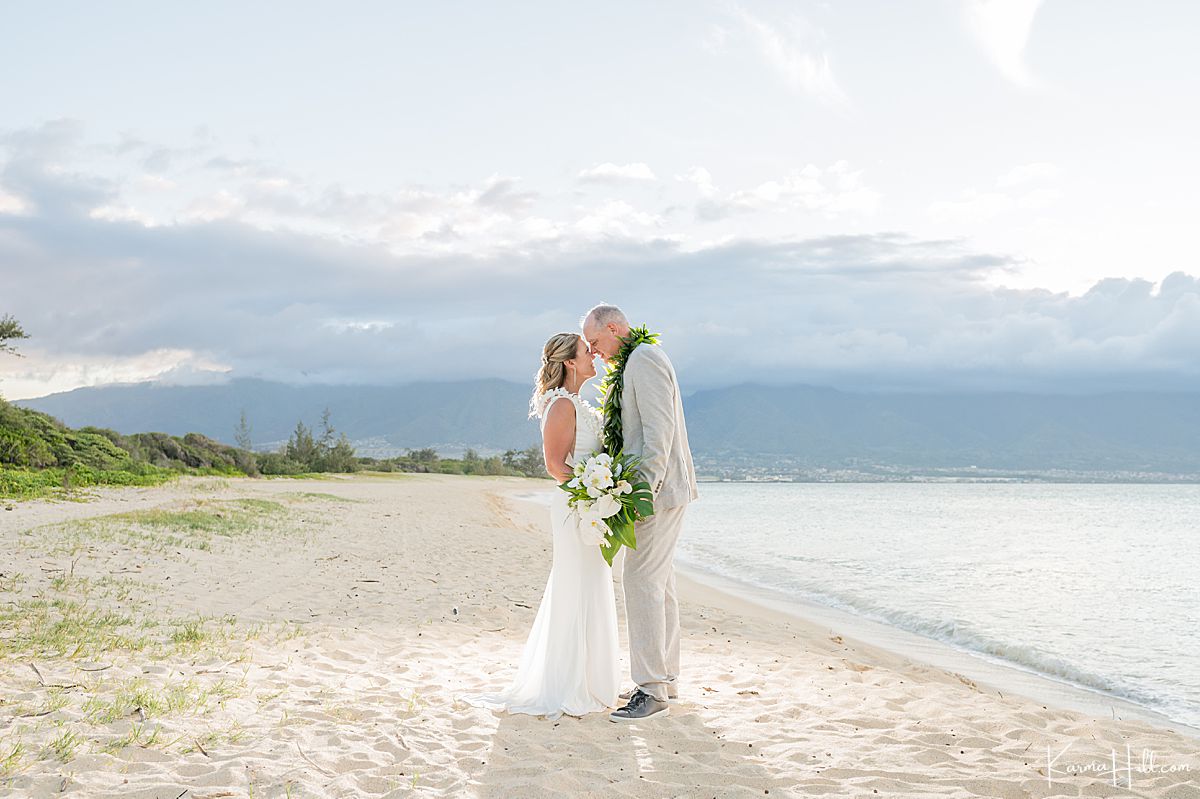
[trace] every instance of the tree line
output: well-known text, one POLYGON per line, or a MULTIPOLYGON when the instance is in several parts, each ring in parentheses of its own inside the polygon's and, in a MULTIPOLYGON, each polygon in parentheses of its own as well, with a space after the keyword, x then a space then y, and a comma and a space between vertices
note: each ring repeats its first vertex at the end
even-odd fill
MULTIPOLYGON (((353 472, 363 470, 394 472, 546 477, 540 446, 533 446, 525 450, 508 450, 501 455, 481 456, 475 449, 467 449, 460 458, 444 457, 432 448, 408 449, 403 455, 387 458, 357 456, 345 433, 337 434, 330 421, 330 411, 327 407, 322 414, 320 431, 317 435, 300 420, 287 442, 275 452, 255 453, 260 473, 271 475, 288 475, 318 472, 353 472)), ((252 428, 243 409, 234 435, 238 448, 253 453, 252 428)))
MULTIPOLYGON (((252 429, 244 411, 234 432, 235 447, 196 433, 177 436, 154 432, 125 435, 107 428, 85 427, 74 430, 48 414, 11 405, 0 396, 0 497, 25 497, 95 485, 152 485, 182 474, 241 475, 297 475, 315 473, 349 473, 366 470, 478 475, 546 476, 539 447, 484 458, 469 448, 461 458, 444 458, 432 449, 407 450, 403 456, 383 459, 358 456, 345 433, 335 430, 328 407, 322 414, 319 428, 314 430, 299 420, 288 441, 273 452, 256 452, 252 445, 252 429)), ((15 319, 0 316, 0 353, 22 357, 11 342, 29 337, 15 319)))
POLYGON ((409 449, 404 455, 385 459, 361 458, 372 463, 371 468, 380 471, 480 475, 499 475, 537 477, 547 477, 540 447, 536 445, 524 450, 509 449, 500 455, 483 457, 475 449, 467 449, 459 459, 441 457, 433 448, 409 449))

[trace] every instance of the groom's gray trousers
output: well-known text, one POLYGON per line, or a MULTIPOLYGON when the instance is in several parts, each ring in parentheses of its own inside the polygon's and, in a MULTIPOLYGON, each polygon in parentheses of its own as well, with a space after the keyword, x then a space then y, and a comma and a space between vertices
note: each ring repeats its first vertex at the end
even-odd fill
POLYGON ((632 679, 645 692, 663 701, 667 700, 668 686, 677 682, 680 668, 680 626, 674 567, 674 556, 687 504, 657 510, 652 516, 636 524, 637 549, 623 549, 622 587, 624 592, 632 679))

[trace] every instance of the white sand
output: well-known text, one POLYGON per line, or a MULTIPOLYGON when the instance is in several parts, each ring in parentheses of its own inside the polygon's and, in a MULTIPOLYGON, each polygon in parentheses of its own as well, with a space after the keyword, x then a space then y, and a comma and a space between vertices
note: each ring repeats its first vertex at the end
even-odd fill
MULTIPOLYGON (((836 628, 784 614, 684 579, 681 697, 667 717, 629 725, 612 724, 604 714, 550 721, 471 708, 453 697, 502 685, 513 670, 550 568, 545 510, 506 497, 546 483, 505 478, 359 477, 316 481, 187 479, 167 488, 101 490, 90 503, 23 502, 0 514, 0 602, 8 610, 23 602, 72 598, 91 608, 119 608, 133 623, 117 629, 149 637, 146 649, 40 655, 26 625, 10 619, 0 631, 0 795, 117 797, 450 796, 941 796, 965 797, 1120 796, 1200 797, 1200 741, 1143 721, 1092 716, 1025 698, 854 640, 836 628), (220 510, 233 498, 269 499, 284 505, 258 529, 227 536, 150 529, 131 539, 120 526, 60 527, 61 522, 154 507, 220 510), (195 644, 170 640, 198 620, 205 639, 195 644), (1113 787, 1112 750, 1122 768, 1113 787), (317 491, 352 502, 302 495, 317 491), (1133 771, 1123 771, 1128 744, 1133 771)), ((79 616, 60 605, 45 612, 79 616)))

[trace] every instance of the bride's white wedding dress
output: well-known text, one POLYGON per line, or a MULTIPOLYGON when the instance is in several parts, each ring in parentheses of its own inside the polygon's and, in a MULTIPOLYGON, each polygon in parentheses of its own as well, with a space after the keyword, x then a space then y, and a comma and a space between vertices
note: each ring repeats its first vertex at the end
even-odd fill
MULTIPOLYGON (((556 718, 564 714, 579 716, 617 706, 620 676, 617 619, 612 572, 598 546, 584 543, 577 526, 577 518, 567 503, 568 493, 555 488, 550 508, 553 552, 551 572, 512 683, 502 692, 462 697, 469 704, 516 713, 539 715, 556 718)), ((551 404, 568 400, 576 405, 576 439, 570 466, 601 448, 599 413, 577 395, 560 388, 543 393, 539 403, 542 429, 551 404)))

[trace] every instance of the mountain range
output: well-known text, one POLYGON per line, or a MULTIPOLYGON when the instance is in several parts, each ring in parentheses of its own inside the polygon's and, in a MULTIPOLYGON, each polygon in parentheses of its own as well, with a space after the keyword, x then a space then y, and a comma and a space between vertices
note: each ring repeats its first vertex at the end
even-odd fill
MULTIPOLYGON (((1200 393, 1124 392, 1076 396, 997 392, 859 393, 806 385, 789 386, 741 385, 693 392, 684 398, 690 440, 698 461, 712 462, 756 456, 805 468, 837 468, 865 464, 932 469, 1062 470, 1200 473, 1200 393)), ((315 427, 324 408, 330 408, 332 424, 365 451, 429 447, 445 452, 471 447, 486 451, 527 448, 538 441, 538 426, 528 416, 529 387, 501 380, 375 386, 337 385, 292 385, 245 378, 218 385, 172 386, 146 383, 84 388, 14 403, 51 414, 72 426, 95 425, 127 433, 154 431, 179 435, 193 431, 230 444, 244 410, 257 447, 285 441, 300 420, 315 427)))

